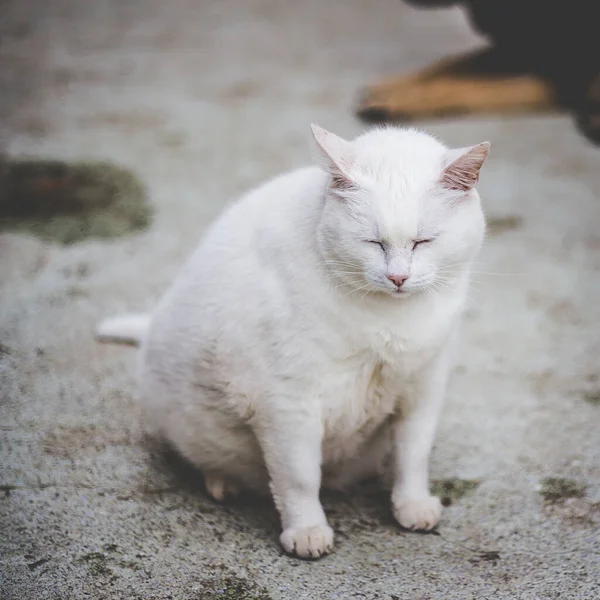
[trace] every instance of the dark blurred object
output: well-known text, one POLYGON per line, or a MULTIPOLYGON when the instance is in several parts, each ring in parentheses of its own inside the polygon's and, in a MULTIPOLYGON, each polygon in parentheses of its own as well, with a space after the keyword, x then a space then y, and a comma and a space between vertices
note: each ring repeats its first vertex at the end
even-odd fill
POLYGON ((71 163, 49 160, 14 160, 0 156, 0 233, 6 230, 29 233, 44 239, 66 244, 78 242, 88 237, 110 238, 124 235, 132 231, 145 228, 150 224, 152 211, 147 202, 147 194, 144 186, 133 173, 111 164, 103 163, 71 163))
POLYGON ((373 86, 367 90, 358 110, 359 115, 367 120, 410 119, 460 113, 517 113, 567 109, 576 112, 578 125, 589 139, 600 144, 600 33, 596 16, 600 10, 599 2, 592 0, 404 0, 409 4, 427 8, 433 8, 457 4, 466 9, 473 27, 490 39, 491 45, 477 52, 444 60, 420 72, 373 86))

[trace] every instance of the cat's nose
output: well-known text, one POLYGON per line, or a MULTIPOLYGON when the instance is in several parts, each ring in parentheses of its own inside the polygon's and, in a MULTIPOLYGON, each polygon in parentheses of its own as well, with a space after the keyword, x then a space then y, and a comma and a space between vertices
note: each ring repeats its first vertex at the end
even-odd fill
POLYGON ((390 281, 398 287, 401 287, 409 277, 408 275, 390 274, 388 274, 387 277, 390 281))

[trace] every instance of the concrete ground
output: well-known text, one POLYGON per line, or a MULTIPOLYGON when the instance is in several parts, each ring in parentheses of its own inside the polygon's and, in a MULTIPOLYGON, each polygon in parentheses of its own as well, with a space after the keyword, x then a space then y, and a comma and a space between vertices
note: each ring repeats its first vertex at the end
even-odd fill
POLYGON ((350 496, 326 495, 325 506, 337 533, 336 553, 318 562, 304 562, 282 555, 278 545, 278 519, 271 504, 247 500, 223 507, 208 501, 196 476, 169 462, 142 440, 133 398, 135 349, 96 344, 92 329, 102 317, 152 306, 213 217, 236 194, 267 177, 311 160, 308 124, 313 121, 349 137, 363 129, 351 113, 358 89, 380 75, 404 72, 479 43, 459 11, 415 11, 398 0, 306 0, 296 3, 273 0, 95 0, 6 0, 0 4, 0 150, 11 156, 107 159, 134 171, 147 184, 156 215, 149 231, 111 241, 91 240, 64 248, 23 236, 0 235, 0 462, 0 596, 6 600, 92 598, 201 600, 228 599, 374 599, 599 598, 600 594, 600 153, 577 134, 567 116, 463 120, 421 124, 455 146, 492 140, 492 153, 479 185, 491 226, 490 238, 480 258, 446 409, 433 456, 433 478, 455 486, 466 480, 480 483, 447 508, 436 536, 401 532, 393 523, 386 495, 372 485, 350 496))

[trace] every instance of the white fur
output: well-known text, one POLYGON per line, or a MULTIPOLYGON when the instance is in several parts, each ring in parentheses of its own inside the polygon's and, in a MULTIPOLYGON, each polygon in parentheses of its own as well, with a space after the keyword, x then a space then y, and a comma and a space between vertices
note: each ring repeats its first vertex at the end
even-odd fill
MULTIPOLYGON (((452 338, 465 301, 471 262, 482 244, 484 220, 477 191, 449 189, 442 181, 475 182, 485 155, 479 160, 471 150, 451 151, 425 133, 394 128, 374 130, 349 143, 315 126, 313 133, 327 160, 327 170, 313 167, 296 170, 266 183, 227 209, 211 228, 156 310, 142 346, 141 397, 151 431, 167 439, 205 474, 207 488, 218 500, 240 488, 271 491, 282 520, 281 542, 286 551, 313 558, 331 551, 334 538, 319 500, 320 485, 343 486, 380 471, 384 456, 394 447, 393 509, 398 522, 407 528, 430 529, 440 520, 441 504, 428 491, 428 461, 446 384, 452 338), (408 278, 400 289, 387 276, 408 278), (414 241, 433 239, 413 248, 414 241)), ((126 321, 123 333, 130 339, 138 329, 126 321)), ((116 338, 115 321, 100 330, 116 338)))
POLYGON ((140 344, 150 325, 151 319, 150 315, 137 314, 135 315, 126 315, 105 320, 101 324, 96 331, 96 336, 99 341, 117 342, 133 344, 140 344))

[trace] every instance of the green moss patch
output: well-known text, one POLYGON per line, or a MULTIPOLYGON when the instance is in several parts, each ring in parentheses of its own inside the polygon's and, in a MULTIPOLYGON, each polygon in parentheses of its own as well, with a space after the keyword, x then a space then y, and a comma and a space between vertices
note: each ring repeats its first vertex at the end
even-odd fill
POLYGON ((565 478, 545 477, 541 483, 540 493, 546 502, 550 504, 558 504, 563 503, 567 500, 573 498, 582 498, 585 494, 586 486, 573 480, 565 478))
POLYGON ((591 405, 600 406, 600 389, 596 389, 598 390, 593 390, 585 392, 583 396, 585 401, 591 405))
POLYGON ((10 160, 0 156, 0 231, 13 231, 33 234, 43 239, 69 244, 91 237, 112 238, 148 227, 151 221, 151 210, 147 203, 146 191, 140 181, 129 171, 107 163, 73 163, 45 160, 10 160))
POLYGON ((120 558, 121 553, 116 544, 105 544, 100 551, 87 553, 77 558, 75 562, 81 564, 86 564, 89 574, 95 577, 104 576, 108 576, 112 579, 116 577, 116 574, 112 567, 116 567, 133 570, 137 570, 141 568, 141 563, 134 560, 126 560, 120 558))
POLYGON ((517 215, 510 215, 502 217, 490 217, 487 221, 487 231, 490 236, 502 235, 503 233, 521 228, 523 224, 523 219, 517 215))
POLYGON ((113 572, 107 564, 109 560, 109 556, 103 552, 91 552, 81 556, 76 562, 87 565, 88 571, 92 576, 113 575, 113 572))
POLYGON ((264 588, 260 588, 255 584, 244 578, 232 575, 202 581, 202 591, 196 600, 272 600, 271 596, 264 588))
POLYGON ((444 507, 445 506, 449 506, 453 504, 458 500, 476 488, 480 482, 476 480, 466 480, 458 478, 446 478, 448 479, 437 480, 433 482, 432 489, 433 494, 439 497, 444 507))

